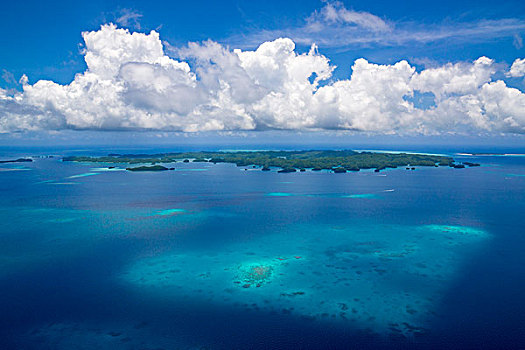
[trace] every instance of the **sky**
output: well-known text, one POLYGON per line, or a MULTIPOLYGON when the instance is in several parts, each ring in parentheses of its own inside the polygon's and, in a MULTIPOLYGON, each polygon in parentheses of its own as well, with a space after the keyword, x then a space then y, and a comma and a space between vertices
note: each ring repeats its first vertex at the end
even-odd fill
POLYGON ((57 1, 46 3, 34 1, 4 3, 0 16, 0 106, 0 144, 31 144, 116 142, 122 144, 138 139, 142 142, 185 143, 189 140, 223 143, 256 140, 260 144, 286 138, 291 142, 305 140, 347 140, 363 143, 381 140, 439 143, 462 142, 525 145, 525 1, 446 1, 436 2, 406 1, 399 3, 388 1, 147 1, 95 1, 80 3, 57 1))

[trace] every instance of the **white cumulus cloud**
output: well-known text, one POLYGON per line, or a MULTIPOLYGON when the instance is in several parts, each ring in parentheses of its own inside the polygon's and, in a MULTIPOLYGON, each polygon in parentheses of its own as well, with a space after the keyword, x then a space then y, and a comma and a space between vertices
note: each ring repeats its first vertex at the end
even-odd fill
MULTIPOLYGON (((166 130, 182 132, 280 129, 291 130, 351 130, 385 134, 494 133, 525 133, 525 94, 520 90, 508 87, 504 81, 492 79, 500 67, 486 56, 471 62, 462 62, 418 71, 406 61, 385 65, 371 63, 364 59, 355 60, 349 79, 335 80, 332 74, 335 68, 326 56, 319 53, 314 44, 308 52, 298 53, 292 39, 282 38, 262 43, 256 50, 232 50, 215 42, 191 43, 182 48, 164 47, 157 32, 133 33, 110 24, 95 31, 82 33, 85 43, 84 56, 87 66, 85 71, 76 75, 72 83, 62 85, 45 79, 30 85, 25 75, 20 81, 24 89, 16 94, 0 89, 0 132, 36 130, 88 129, 93 130, 166 130), (415 102, 415 95, 424 93, 432 96, 435 103, 424 107, 415 102)), ((335 13, 318 14, 334 20, 351 22, 357 25, 381 26, 378 18, 361 23, 349 13, 334 7, 335 13)), ((523 60, 516 60, 509 71, 510 76, 523 76, 523 60)))
POLYGON ((507 75, 511 77, 521 77, 525 76, 525 59, 516 59, 513 63, 507 75))

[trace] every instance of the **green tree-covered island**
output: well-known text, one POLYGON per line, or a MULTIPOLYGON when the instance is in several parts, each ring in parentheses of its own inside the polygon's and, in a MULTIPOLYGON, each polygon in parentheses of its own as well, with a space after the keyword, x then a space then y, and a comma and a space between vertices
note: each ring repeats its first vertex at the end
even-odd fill
POLYGON ((306 151, 252 151, 226 152, 191 152, 152 154, 110 154, 102 157, 76 156, 64 157, 62 161, 109 163, 144 164, 148 163, 152 166, 127 167, 128 171, 163 171, 169 169, 156 163, 190 162, 190 158, 194 162, 231 163, 242 166, 260 167, 264 172, 273 168, 280 168, 279 172, 290 172, 310 170, 314 171, 325 170, 330 170, 336 173, 344 173, 348 171, 358 171, 362 169, 374 169, 378 171, 388 168, 408 167, 407 170, 417 166, 429 166, 433 167, 446 166, 461 168, 468 166, 478 166, 479 164, 473 163, 457 164, 452 157, 422 154, 394 153, 360 152, 349 150, 310 150, 306 151))

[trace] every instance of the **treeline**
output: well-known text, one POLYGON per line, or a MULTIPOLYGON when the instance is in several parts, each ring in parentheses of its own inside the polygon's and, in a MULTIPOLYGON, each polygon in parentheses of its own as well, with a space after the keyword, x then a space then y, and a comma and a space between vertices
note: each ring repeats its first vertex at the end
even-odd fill
POLYGON ((361 169, 377 169, 394 168, 404 166, 454 166, 454 158, 443 156, 419 154, 359 152, 348 150, 335 151, 312 150, 310 151, 281 151, 229 152, 190 152, 154 154, 150 155, 142 154, 112 154, 102 157, 90 157, 80 156, 64 157, 63 161, 91 162, 141 164, 148 163, 154 164, 161 163, 171 163, 179 161, 207 162, 218 163, 233 163, 239 166, 259 166, 265 169, 276 167, 284 169, 310 169, 314 170, 329 169, 338 169, 338 172, 349 171, 357 171, 361 169))

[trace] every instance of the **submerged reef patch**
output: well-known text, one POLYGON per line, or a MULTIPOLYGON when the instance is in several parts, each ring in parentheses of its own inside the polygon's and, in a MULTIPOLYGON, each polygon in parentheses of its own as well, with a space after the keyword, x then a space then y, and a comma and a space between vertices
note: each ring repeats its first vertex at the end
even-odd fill
POLYGON ((0 172, 4 172, 17 171, 23 171, 32 170, 29 168, 24 168, 14 167, 12 168, 0 168, 0 172))
POLYGON ((173 170, 178 171, 207 171, 210 169, 204 168, 176 168, 173 170))
POLYGON ((327 320, 349 324, 354 328, 369 329, 379 333, 408 337, 425 332, 425 326, 439 309, 439 300, 446 291, 447 281, 452 280, 479 240, 470 237, 490 237, 485 231, 469 227, 441 225, 408 226, 400 225, 367 225, 351 224, 335 228, 324 224, 287 226, 275 233, 260 234, 259 238, 227 245, 220 251, 186 251, 182 254, 168 253, 136 261, 121 274, 122 281, 146 292, 168 295, 178 300, 196 300, 265 312, 291 314, 309 320, 327 320), (447 234, 428 234, 432 232, 447 234))
POLYGON ((182 214, 188 212, 184 209, 179 208, 175 208, 173 209, 167 209, 158 211, 153 215, 160 216, 169 216, 177 214, 182 214))
POLYGON ((285 197, 292 196, 295 194, 283 192, 270 192, 272 193, 268 193, 267 196, 281 197, 285 197))
POLYGON ((433 232, 438 232, 450 234, 457 235, 472 237, 486 237, 489 235, 488 232, 478 228, 469 227, 465 226, 443 225, 427 225, 423 227, 433 232))
POLYGON ((346 195, 340 196, 343 198, 363 199, 371 199, 378 198, 378 195, 370 193, 366 193, 368 194, 356 194, 346 195))
POLYGON ((77 220, 80 218, 71 217, 69 218, 60 218, 48 219, 47 222, 52 223, 69 223, 77 220))
POLYGON ((76 182, 49 182, 46 184, 53 185, 77 185, 80 183, 76 182))
POLYGON ((269 264, 249 264, 245 265, 238 265, 238 274, 235 279, 234 283, 243 284, 243 288, 247 288, 251 286, 259 287, 264 284, 269 282, 272 276, 274 271, 274 267, 269 264))
POLYGON ((514 177, 525 177, 525 174, 519 174, 507 173, 509 174, 505 174, 505 176, 514 177))
POLYGON ((125 171, 127 170, 123 168, 113 167, 115 166, 111 166, 109 167, 101 167, 91 168, 90 170, 93 172, 112 172, 125 171))
POLYGON ((74 175, 67 177, 67 178, 71 179, 85 177, 97 175, 99 174, 95 172, 87 172, 89 173, 77 174, 79 175, 74 175))

